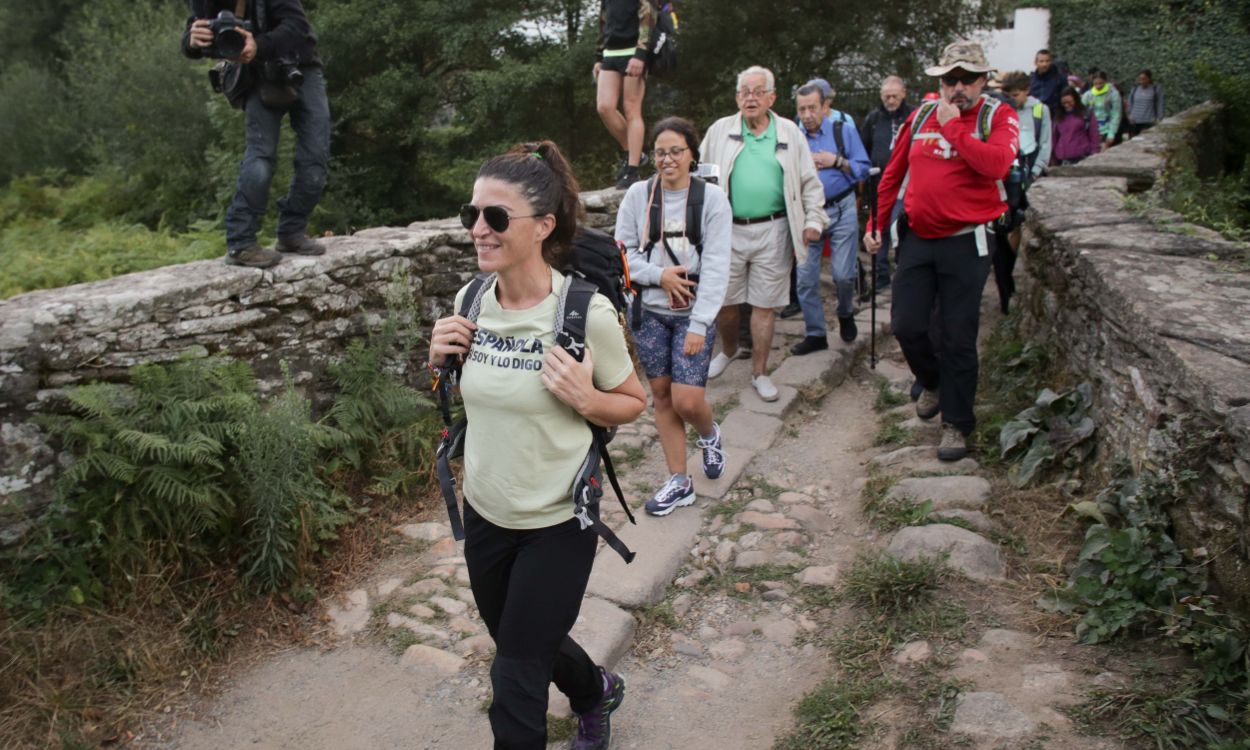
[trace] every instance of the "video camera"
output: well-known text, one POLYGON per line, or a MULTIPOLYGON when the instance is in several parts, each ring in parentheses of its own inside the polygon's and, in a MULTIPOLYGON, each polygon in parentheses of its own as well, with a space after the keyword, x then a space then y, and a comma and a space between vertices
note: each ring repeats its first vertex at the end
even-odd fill
POLYGON ((250 33, 254 31, 252 24, 237 17, 230 10, 223 10, 214 18, 210 22, 210 29, 213 35, 212 45, 202 50, 205 56, 217 59, 232 59, 240 57, 246 45, 246 36, 239 30, 244 30, 250 33))

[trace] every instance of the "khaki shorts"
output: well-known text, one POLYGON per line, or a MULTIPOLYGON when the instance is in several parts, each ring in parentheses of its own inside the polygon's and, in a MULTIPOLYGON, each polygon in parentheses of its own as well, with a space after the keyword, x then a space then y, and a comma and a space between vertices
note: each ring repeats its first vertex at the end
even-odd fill
POLYGON ((782 308, 788 304, 790 271, 794 259, 787 218, 782 217, 772 221, 746 225, 734 224, 732 229, 730 273, 724 306, 745 302, 758 308, 782 308))

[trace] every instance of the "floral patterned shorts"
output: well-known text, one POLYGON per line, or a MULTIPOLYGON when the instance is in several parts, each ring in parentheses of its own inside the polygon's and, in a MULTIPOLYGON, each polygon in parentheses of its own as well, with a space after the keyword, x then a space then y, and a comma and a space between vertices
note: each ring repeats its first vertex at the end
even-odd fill
POLYGON ((671 377, 674 383, 705 388, 716 332, 715 322, 709 327, 702 350, 691 358, 683 353, 684 343, 691 320, 689 316, 665 315, 644 310, 641 329, 634 335, 639 357, 648 379, 671 377))

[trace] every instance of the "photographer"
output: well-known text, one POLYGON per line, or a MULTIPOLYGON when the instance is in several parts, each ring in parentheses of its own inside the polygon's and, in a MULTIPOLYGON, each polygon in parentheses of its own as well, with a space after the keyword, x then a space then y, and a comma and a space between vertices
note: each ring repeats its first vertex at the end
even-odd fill
POLYGON ((235 195, 226 213, 227 264, 263 268, 279 263, 283 253, 321 255, 325 248, 306 235, 308 219, 323 191, 328 171, 330 117, 322 67, 315 36, 299 0, 192 0, 190 17, 180 43, 185 56, 194 59, 207 57, 227 60, 214 69, 214 84, 235 106, 245 110, 246 149, 240 168, 235 195), (274 174, 282 119, 288 112, 296 138, 293 179, 286 195, 278 201, 278 241, 274 249, 263 248, 255 239, 267 208, 269 188, 274 174))

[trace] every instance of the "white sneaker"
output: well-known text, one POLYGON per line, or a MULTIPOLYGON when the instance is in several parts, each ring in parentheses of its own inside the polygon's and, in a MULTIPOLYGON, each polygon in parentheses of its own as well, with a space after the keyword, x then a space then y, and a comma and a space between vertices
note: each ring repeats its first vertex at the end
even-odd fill
POLYGON ((708 376, 709 379, 715 379, 725 372, 732 359, 722 352, 717 354, 711 361, 709 365, 708 376))
POLYGON ((768 402, 776 401, 779 396, 779 391, 766 374, 752 377, 752 384, 761 400, 768 402))

